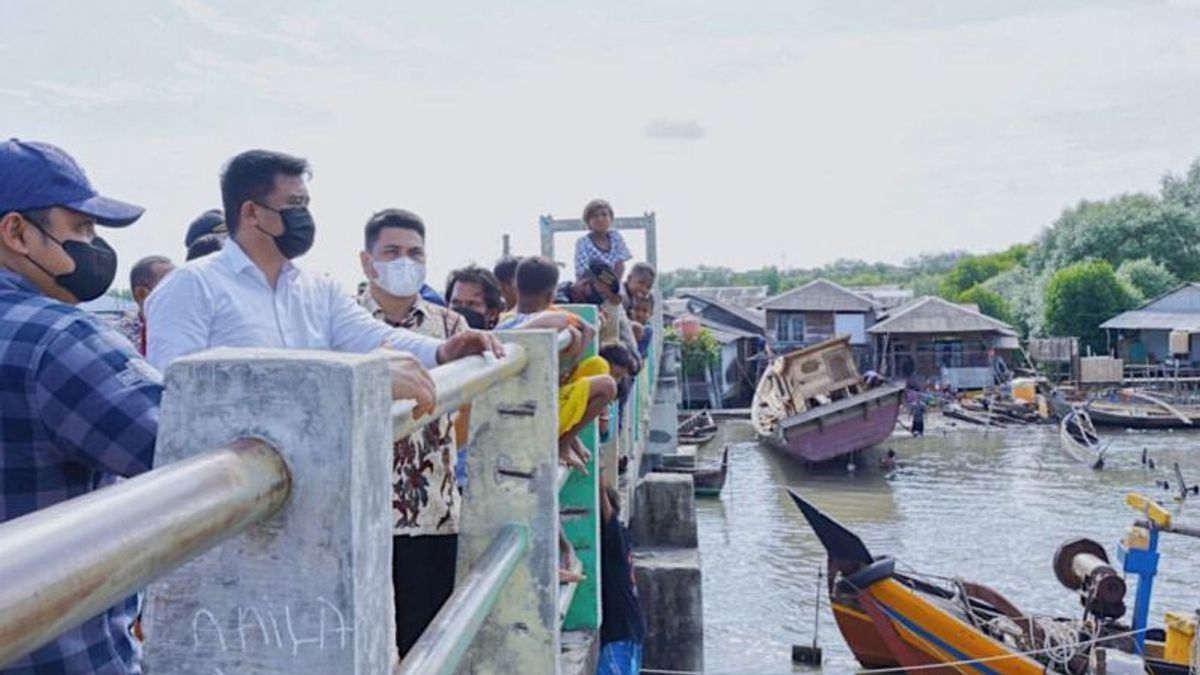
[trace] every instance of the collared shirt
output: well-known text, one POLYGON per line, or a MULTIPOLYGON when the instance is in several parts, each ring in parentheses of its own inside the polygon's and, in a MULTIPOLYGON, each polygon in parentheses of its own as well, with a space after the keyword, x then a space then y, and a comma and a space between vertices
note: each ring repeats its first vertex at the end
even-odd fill
MULTIPOLYGON (((393 448, 393 534, 399 536, 451 535, 458 533, 461 511, 461 496, 458 489, 455 470, 458 459, 452 416, 447 415, 430 423, 416 433, 396 441, 393 448)), ((394 322, 389 319, 371 294, 370 286, 361 288, 356 301, 377 320, 421 334, 440 339, 449 338, 469 328, 462 316, 453 311, 418 298, 400 321, 394 322)))
POLYGON ((328 350, 365 353, 384 346, 411 352, 427 367, 437 366, 436 355, 440 341, 377 322, 328 276, 305 273, 288 261, 272 289, 263 273, 231 238, 219 253, 189 262, 164 279, 151 294, 145 305, 149 362, 162 371, 175 359, 213 347, 254 347, 328 350))
MULTIPOLYGON (((128 342, 89 313, 46 297, 17 275, 0 269, 0 521, 6 521, 93 491, 114 482, 118 476, 134 476, 152 467, 162 387, 158 373, 138 357, 128 342)), ((68 631, 31 654, 0 668, 5 675, 36 673, 140 673, 140 646, 130 633, 138 606, 134 597, 68 631)), ((123 523, 99 523, 97 527, 112 528, 115 537, 123 523)))
POLYGON ((361 286, 356 299, 358 304, 368 311, 374 318, 391 326, 406 329, 418 334, 441 340, 445 340, 469 329, 465 319, 455 311, 438 305, 420 297, 412 304, 404 317, 399 321, 391 321, 371 293, 369 285, 361 286))

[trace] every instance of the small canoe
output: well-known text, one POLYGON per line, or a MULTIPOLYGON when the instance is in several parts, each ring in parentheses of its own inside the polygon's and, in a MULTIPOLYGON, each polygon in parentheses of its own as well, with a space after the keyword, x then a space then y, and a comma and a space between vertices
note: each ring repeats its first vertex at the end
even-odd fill
POLYGON ((718 497, 724 487, 728 469, 728 446, 723 451, 720 467, 708 468, 663 467, 661 471, 668 473, 683 473, 690 474, 693 478, 694 492, 695 496, 707 496, 718 497))
POLYGON ((1066 414, 1060 424, 1060 443, 1063 450, 1067 455, 1095 469, 1101 469, 1104 465, 1104 454, 1107 446, 1102 444, 1089 415, 1086 410, 1076 409, 1066 414))
POLYGON ((678 444, 697 445, 702 445, 707 443, 713 439, 718 433, 714 430, 712 431, 688 433, 687 434, 681 433, 677 438, 678 444))

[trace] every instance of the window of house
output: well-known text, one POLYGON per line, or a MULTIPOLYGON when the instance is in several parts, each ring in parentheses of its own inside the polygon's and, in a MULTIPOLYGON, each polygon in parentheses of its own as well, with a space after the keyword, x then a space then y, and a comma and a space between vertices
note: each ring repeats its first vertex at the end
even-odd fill
POLYGON ((776 330, 777 340, 780 342, 793 342, 798 343, 804 340, 805 323, 803 314, 794 313, 792 314, 782 314, 778 316, 776 330))

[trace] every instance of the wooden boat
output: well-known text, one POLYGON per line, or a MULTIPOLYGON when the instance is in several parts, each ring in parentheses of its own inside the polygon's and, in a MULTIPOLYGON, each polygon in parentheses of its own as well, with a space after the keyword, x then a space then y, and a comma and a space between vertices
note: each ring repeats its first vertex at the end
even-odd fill
POLYGON ((723 451, 719 467, 706 468, 664 467, 661 471, 669 473, 685 473, 693 476, 694 492, 695 496, 719 496, 724 486, 727 474, 729 450, 727 446, 723 451))
POLYGON ((841 336, 776 358, 768 365, 755 393, 751 409, 751 419, 761 440, 803 461, 824 462, 878 444, 890 436, 896 424, 903 393, 903 387, 886 384, 869 388, 858 373, 848 336, 841 336))
POLYGON ((1137 429, 1200 428, 1200 409, 1195 406, 1175 406, 1155 396, 1142 392, 1126 389, 1120 392, 1121 401, 1097 400, 1089 402, 1086 407, 1095 425, 1137 429))
POLYGON ((677 432, 681 435, 690 434, 698 434, 717 431, 718 427, 716 423, 709 412, 710 411, 704 410, 689 416, 680 423, 677 428, 677 432))
POLYGON ((1067 541, 1055 557, 1055 572, 1063 584, 1080 593, 1091 616, 1086 621, 1035 615, 1022 611, 1000 593, 979 583, 898 572, 895 558, 873 556, 856 535, 789 488, 789 493, 828 553, 828 591, 837 624, 850 650, 864 668, 893 668, 932 673, 993 673, 1009 675, 1037 675, 1049 672, 1077 675, 1091 673, 1091 652, 1102 647, 1108 657, 1135 661, 1140 670, 1157 675, 1184 675, 1189 665, 1164 660, 1164 648, 1161 631, 1148 630, 1144 647, 1140 649, 1129 626, 1118 622, 1124 611, 1125 582, 1118 572, 1109 566, 1104 548, 1089 539, 1067 541))
POLYGON ((1063 418, 1060 424, 1060 444, 1065 453, 1076 460, 1082 462, 1095 469, 1101 469, 1104 465, 1104 454, 1108 445, 1102 445, 1098 435, 1087 411, 1081 408, 1067 413, 1063 418))

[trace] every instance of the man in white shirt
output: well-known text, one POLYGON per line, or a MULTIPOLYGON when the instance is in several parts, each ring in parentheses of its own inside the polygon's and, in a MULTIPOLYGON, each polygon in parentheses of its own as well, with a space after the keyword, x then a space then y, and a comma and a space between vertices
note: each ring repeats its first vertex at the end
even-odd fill
MULTIPOLYGON (((186 264, 161 283, 146 301, 148 361, 162 371, 175 359, 213 347, 257 347, 367 352, 383 347, 409 352, 426 368, 488 350, 501 357, 503 351, 496 337, 469 329, 443 342, 377 321, 330 278, 303 272, 290 261, 311 249, 316 228, 308 210, 309 196, 306 184, 309 168, 306 160, 275 152, 253 149, 231 159, 221 176, 222 197, 230 238, 221 252, 186 264)), ((432 387, 422 387, 412 393, 422 410, 431 404, 432 387)), ((428 383, 428 377, 418 373, 414 379, 428 383)))

